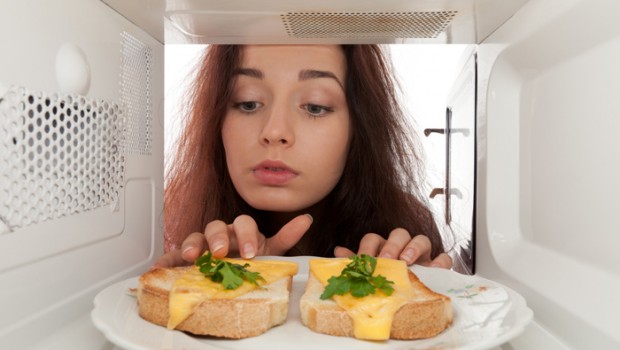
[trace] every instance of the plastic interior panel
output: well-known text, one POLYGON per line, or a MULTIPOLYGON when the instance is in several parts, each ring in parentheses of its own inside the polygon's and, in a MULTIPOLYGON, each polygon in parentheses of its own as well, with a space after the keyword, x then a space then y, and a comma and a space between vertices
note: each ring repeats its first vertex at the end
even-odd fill
MULTIPOLYGON (((309 2, 293 2, 285 0, 267 0, 259 2, 251 2, 240 0, 219 1, 215 0, 169 0, 166 4, 166 17, 169 23, 166 29, 166 44, 177 43, 239 43, 458 43, 467 44, 480 42, 528 0, 506 0, 499 2, 484 0, 450 0, 441 2, 425 0, 410 1, 404 0, 386 0, 382 1, 362 0, 357 1, 335 0, 317 0, 309 2), (419 28, 426 28, 420 32, 411 30, 414 24, 419 28), (437 30, 446 27, 445 31, 438 34, 437 30)), ((106 0, 115 6, 118 0, 106 0)), ((130 16, 143 17, 134 12, 130 12, 130 16)))
POLYGON ((501 50, 491 71, 480 121, 485 158, 479 159, 480 170, 478 182, 481 186, 478 210, 478 243, 477 266, 479 274, 504 281, 522 293, 533 308, 536 322, 574 348, 614 348, 620 345, 619 323, 615 310, 620 310, 620 260, 616 248, 620 243, 620 222, 614 219, 620 211, 620 166, 616 153, 620 146, 620 121, 618 117, 620 88, 620 27, 615 17, 620 11, 620 3, 608 1, 571 1, 560 4, 549 1, 531 3, 481 46, 480 51, 489 55, 501 50), (588 24, 575 31, 576 23, 588 24))
MULTIPOLYGON (((87 122, 87 113, 72 122, 71 132, 79 125, 75 131, 79 141, 76 146, 71 139, 72 151, 63 153, 63 161, 73 156, 77 146, 78 157, 71 160, 82 164, 67 182, 68 191, 80 190, 80 182, 89 172, 84 170, 105 158, 98 158, 92 155, 104 148, 121 159, 123 171, 116 200, 93 207, 82 206, 46 220, 24 221, 22 225, 5 225, 0 240, 0 349, 24 349, 53 335, 60 344, 70 343, 73 347, 61 346, 57 348, 103 348, 102 338, 87 338, 76 335, 85 327, 69 327, 74 322, 90 324, 88 334, 98 334, 87 317, 96 293, 113 282, 142 273, 162 254, 163 244, 163 45, 99 0, 71 0, 55 1, 28 0, 18 2, 0 1, 0 40, 3 44, 0 68, 0 97, 17 86, 42 97, 43 108, 33 107, 32 145, 25 136, 24 164, 33 164, 41 176, 50 176, 50 187, 63 173, 58 162, 53 160, 68 143, 60 144, 60 137, 38 138, 37 133, 46 134, 66 121, 66 113, 51 113, 46 120, 45 97, 57 96, 59 101, 71 96, 80 100, 115 105, 122 109, 120 117, 122 127, 119 133, 125 143, 102 144, 86 154, 87 137, 80 139, 80 135, 107 135, 104 131, 87 122), (61 90, 56 75, 59 49, 69 43, 83 52, 91 81, 83 97, 61 90), (127 110, 126 103, 140 96, 138 108, 127 110), (127 40, 132 40, 132 51, 126 56, 127 40), (126 60, 134 55, 144 55, 134 61, 126 60), (134 75, 136 67, 149 69, 134 75), (142 89, 147 84, 151 89, 142 89)), ((17 205, 21 213, 36 210, 37 200, 32 203, 28 200, 8 203, 10 211, 17 205)), ((9 133, 15 125, 29 133, 30 122, 9 124, 9 133)), ((19 176, 14 179, 21 187, 28 177, 19 176)), ((88 112, 87 102, 75 110, 88 112)), ((24 163, 18 161, 15 166, 20 172, 24 163)), ((96 172, 89 175, 97 184, 96 172)), ((12 141, 4 147, 16 146, 12 141)), ((25 119, 31 118, 27 109, 25 119)))
MULTIPOLYGON (((118 103, 87 98, 76 94, 50 94, 21 87, 12 86, 0 98, 0 194, 0 217, 9 230, 13 231, 38 223, 107 206, 111 213, 107 219, 113 221, 123 183, 124 167, 124 116, 118 103)), ((8 254, 1 254, 6 258, 8 254)))

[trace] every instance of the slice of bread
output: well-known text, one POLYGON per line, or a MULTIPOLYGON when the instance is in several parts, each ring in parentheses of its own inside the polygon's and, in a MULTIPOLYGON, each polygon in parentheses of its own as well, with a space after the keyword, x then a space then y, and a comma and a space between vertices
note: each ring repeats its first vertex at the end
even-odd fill
MULTIPOLYGON (((197 306, 193 313, 176 327, 176 329, 194 334, 236 339, 256 336, 261 334, 273 327, 284 323, 287 317, 292 277, 286 276, 274 282, 232 299, 208 299, 197 306)), ((155 268, 143 274, 139 279, 137 295, 140 316, 147 321, 166 327, 169 317, 169 294, 176 280, 182 276, 189 267, 176 267, 174 268, 155 268)))
MULTIPOLYGON (((447 328, 452 323, 452 309, 449 297, 434 292, 421 282, 415 274, 409 270, 408 276, 416 295, 394 314, 389 338, 408 340, 433 337, 447 328)), ((342 308, 332 299, 321 300, 320 296, 325 289, 323 284, 310 272, 305 292, 300 301, 300 307, 303 324, 315 332, 338 336, 354 337, 354 329, 353 320, 346 311, 342 308)))

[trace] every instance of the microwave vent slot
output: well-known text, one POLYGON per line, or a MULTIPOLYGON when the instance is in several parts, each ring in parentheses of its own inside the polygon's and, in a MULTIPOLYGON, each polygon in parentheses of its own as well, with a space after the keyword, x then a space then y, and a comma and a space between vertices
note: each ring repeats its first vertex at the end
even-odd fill
POLYGON ((0 99, 0 218, 11 230, 113 204, 117 201, 123 182, 124 167, 123 132, 125 127, 121 108, 118 103, 94 99, 74 94, 50 94, 12 85, 0 99))
POLYGON ((153 56, 152 49, 127 32, 122 32, 121 37, 121 64, 120 91, 121 101, 127 120, 125 140, 125 146, 127 154, 138 155, 151 155, 152 137, 152 105, 151 76, 153 56))
POLYGON ((446 30, 458 11, 425 11, 423 12, 290 12, 280 16, 289 37, 300 38, 374 38, 389 37, 431 39, 436 38, 446 30))

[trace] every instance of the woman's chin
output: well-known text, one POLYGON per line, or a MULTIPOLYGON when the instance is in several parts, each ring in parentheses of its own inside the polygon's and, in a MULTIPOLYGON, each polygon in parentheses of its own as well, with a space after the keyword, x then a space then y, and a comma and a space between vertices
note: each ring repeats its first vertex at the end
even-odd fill
POLYGON ((246 201, 249 205, 256 209, 265 211, 278 212, 288 213, 302 211, 307 208, 312 206, 315 203, 308 203, 282 198, 269 198, 264 197, 254 200, 246 201))
POLYGON ((277 212, 287 213, 300 211, 306 208, 307 207, 293 206, 284 204, 274 203, 257 204, 255 205, 250 203, 251 206, 256 209, 264 211, 277 212))

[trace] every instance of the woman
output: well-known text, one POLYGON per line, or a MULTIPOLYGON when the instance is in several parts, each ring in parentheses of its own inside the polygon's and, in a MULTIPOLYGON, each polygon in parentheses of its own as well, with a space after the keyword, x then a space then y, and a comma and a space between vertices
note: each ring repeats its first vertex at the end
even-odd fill
POLYGON ((258 255, 293 255, 348 256, 355 252, 402 259, 409 263, 451 267, 451 260, 443 251, 442 241, 430 212, 417 192, 420 163, 399 107, 389 69, 379 47, 370 45, 288 45, 278 46, 210 46, 194 85, 190 115, 179 143, 178 155, 170 169, 165 192, 165 228, 168 252, 156 262, 160 267, 191 263, 208 248, 216 257, 236 254, 248 259, 258 255))

